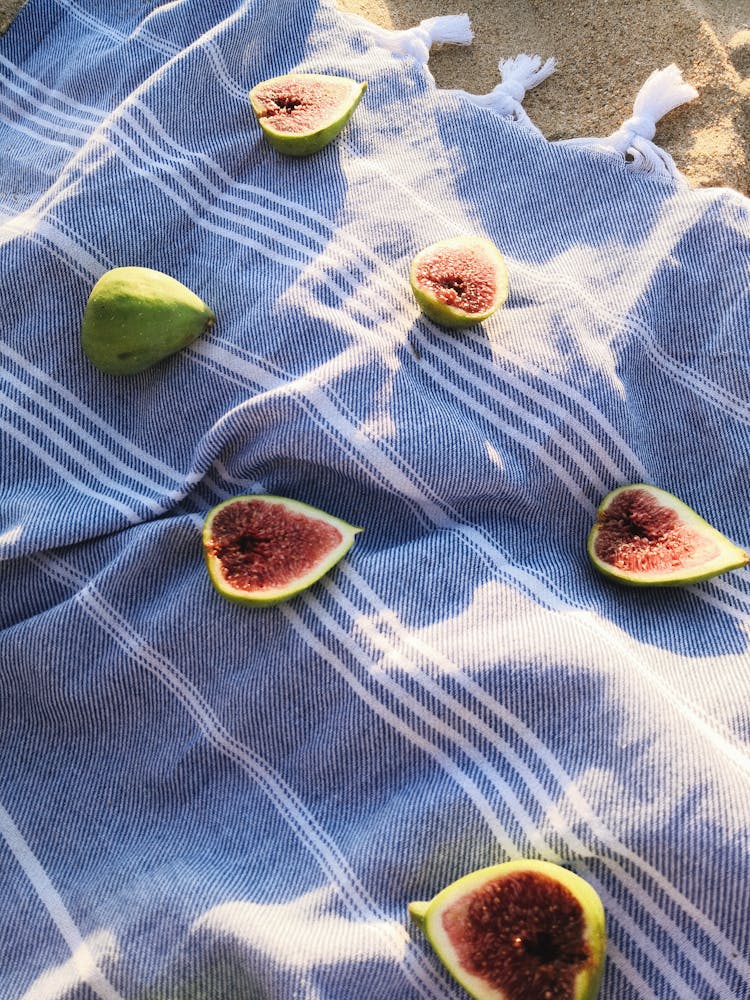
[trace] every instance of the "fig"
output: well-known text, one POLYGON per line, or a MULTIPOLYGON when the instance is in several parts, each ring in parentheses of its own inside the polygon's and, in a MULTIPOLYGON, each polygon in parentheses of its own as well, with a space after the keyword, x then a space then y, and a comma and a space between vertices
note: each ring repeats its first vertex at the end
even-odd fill
POLYGON ((695 511, 669 492, 647 484, 634 484, 620 487, 609 493, 599 506, 595 522, 588 535, 587 550, 592 563, 601 573, 624 584, 642 586, 690 584, 748 564, 750 556, 704 520, 695 511))
POLYGON ((423 312, 438 325, 455 328, 471 326, 487 319, 503 305, 508 295, 508 275, 503 255, 490 241, 481 237, 457 237, 436 242, 419 252, 413 259, 410 270, 410 283, 415 297, 423 312))
POLYGON ((605 960, 606 930, 604 909, 597 893, 584 879, 556 863, 522 859, 490 866, 464 876, 439 892, 430 902, 410 902, 409 913, 424 932, 444 965, 458 982, 476 1000, 594 1000, 598 993, 605 960))
POLYGON ((209 511, 204 523, 202 539, 210 579, 219 592, 228 599, 241 603, 257 605, 272 605, 288 599, 315 583, 347 553, 361 529, 307 504, 288 498, 266 495, 241 495, 222 502, 209 511))
POLYGON ((333 140, 346 125, 366 90, 368 84, 345 77, 306 73, 293 73, 272 78, 257 84, 249 93, 250 104, 268 141, 278 151, 289 156, 306 156, 317 152, 333 140))
POLYGON ((84 352, 95 366, 105 372, 116 375, 133 374, 144 370, 185 347, 213 326, 216 319, 214 312, 192 291, 176 279, 159 271, 144 267, 126 266, 108 270, 94 285, 84 310, 81 331, 81 344, 84 352))

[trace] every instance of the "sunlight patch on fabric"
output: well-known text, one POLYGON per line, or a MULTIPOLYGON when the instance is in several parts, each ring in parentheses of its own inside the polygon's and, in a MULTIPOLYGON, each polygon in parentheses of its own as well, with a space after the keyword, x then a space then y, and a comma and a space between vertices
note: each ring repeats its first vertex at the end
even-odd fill
POLYGON ((88 985, 103 1000, 114 1000, 120 995, 112 990, 102 989, 90 981, 94 962, 96 966, 115 962, 119 959, 120 953, 114 934, 108 931, 98 931, 88 936, 67 961, 41 974, 19 1000, 65 1000, 74 990, 88 985))
POLYGON ((36 892, 72 953, 71 958, 61 967, 43 974, 24 996, 24 1000, 51 1000, 63 997, 70 986, 87 984, 103 1000, 123 1000, 122 995, 108 982, 98 965, 102 959, 112 960, 118 956, 116 941, 109 931, 101 931, 85 940, 56 888, 7 810, 0 804, 0 834, 36 892), (49 988, 54 984, 55 992, 50 995, 49 988), (60 993, 59 985, 64 985, 67 989, 60 993), (61 977, 64 983, 57 983, 61 977))
POLYGON ((17 524, 7 529, 0 534, 0 547, 10 547, 16 544, 20 539, 24 530, 24 524, 17 524))
POLYGON ((263 904, 250 901, 240 900, 219 904, 196 919, 191 928, 192 933, 202 931, 233 939, 291 969, 308 969, 343 962, 363 963, 378 957, 393 958, 393 940, 400 937, 402 945, 401 961, 405 957, 408 937, 401 924, 381 920, 359 921, 349 919, 340 912, 344 907, 337 903, 335 891, 328 886, 309 892, 288 902, 263 904))

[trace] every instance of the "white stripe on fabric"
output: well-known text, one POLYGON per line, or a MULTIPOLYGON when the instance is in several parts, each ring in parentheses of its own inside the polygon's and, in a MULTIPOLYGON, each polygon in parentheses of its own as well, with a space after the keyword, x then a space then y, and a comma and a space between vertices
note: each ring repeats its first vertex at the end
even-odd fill
POLYGON ((150 499, 114 478, 105 475, 100 465, 95 465, 80 452, 73 449, 71 439, 64 437, 39 418, 30 413, 25 413, 17 400, 12 399, 0 391, 0 408, 5 403, 10 420, 1 423, 18 441, 26 441, 32 454, 50 467, 56 470, 68 485, 76 485, 76 489, 84 495, 94 496, 111 505, 133 521, 144 516, 137 511, 137 506, 129 507, 122 504, 118 497, 133 501, 155 515, 164 513, 167 509, 166 505, 150 499), (31 431, 31 436, 9 427, 11 418, 23 423, 31 431), (101 486, 101 491, 92 491, 85 483, 92 480, 101 486), (66 465, 61 465, 56 456, 64 459, 66 465), (90 479, 85 478, 85 473, 89 474, 90 479))
MULTIPOLYGON (((630 981, 637 991, 638 1000, 663 1000, 637 971, 633 970, 630 981)), ((618 967, 629 964, 627 958, 621 948, 608 938, 606 946, 607 958, 618 967)), ((683 1000, 696 1000, 692 991, 684 995, 683 1000)), ((599 886, 592 878, 592 885, 599 892, 599 886)))
POLYGON ((183 706, 211 745, 242 768, 261 789, 338 889, 351 914, 361 920, 372 921, 379 933, 387 934, 387 942, 395 956, 402 957, 406 945, 407 955, 406 964, 412 983, 422 996, 440 1000, 444 993, 428 962, 418 953, 404 928, 393 921, 378 907, 336 846, 310 813, 306 806, 262 758, 228 732, 195 686, 164 656, 146 642, 135 629, 97 590, 93 585, 58 557, 40 553, 30 558, 37 566, 54 578, 76 588, 75 600, 96 624, 133 660, 165 686, 183 706))
POLYGON ((0 224, 0 244, 6 235, 9 240, 15 236, 23 236, 28 240, 40 244, 48 254, 53 255, 72 271, 91 283, 105 271, 108 265, 100 262, 83 250, 79 243, 75 242, 63 233, 61 225, 52 225, 45 219, 37 214, 36 206, 20 214, 6 223, 0 224))
MULTIPOLYGON (((91 139, 91 126, 97 127, 101 119, 94 118, 93 109, 81 109, 91 113, 92 122, 55 112, 44 100, 37 100, 16 84, 6 74, 4 84, 7 89, 4 95, 5 106, 12 111, 17 112, 17 121, 12 116, 8 120, 14 128, 33 138, 53 146, 62 146, 76 152, 91 139), (22 100, 38 109, 38 113, 29 117, 24 106, 7 96, 9 92, 13 92, 22 100), (80 141, 69 143, 63 142, 60 136, 67 136, 80 141), (33 123, 33 128, 28 128, 24 125, 27 120, 33 123), (47 129, 51 134, 47 135, 47 129)), ((34 81, 19 72, 13 64, 0 55, 0 64, 32 84, 34 81)), ((48 100, 55 95, 49 90, 44 96, 48 100)))
POLYGON ((165 41, 154 36, 150 32, 143 30, 134 35, 128 35, 95 17, 72 0, 55 0, 58 6, 65 10, 76 20, 80 23, 94 29, 101 36, 124 44, 133 39, 147 45, 151 49, 169 57, 176 55, 179 50, 165 41))
MULTIPOLYGON (((47 136, 39 133, 36 128, 32 128, 26 125, 24 117, 19 121, 15 121, 11 118, 2 120, 13 126, 15 131, 51 147, 68 151, 72 154, 77 153, 81 146, 67 142, 60 138, 58 132, 53 136, 47 136)), ((13 111, 23 112, 23 108, 6 98, 6 106, 13 111)), ((34 118, 34 125, 37 126, 38 122, 34 118)), ((63 133, 71 130, 62 129, 63 133)))
POLYGON ((565 290, 579 298, 581 303, 592 313, 608 323, 616 322, 623 331, 631 333, 642 345, 658 369, 678 384, 711 404, 718 410, 740 423, 750 425, 750 413, 744 400, 667 354, 654 340, 650 329, 645 323, 632 315, 617 315, 599 301, 579 283, 559 275, 551 276, 533 270, 516 262, 516 267, 528 277, 554 288, 565 290))
MULTIPOLYGON (((500 772, 490 764, 470 742, 464 738, 442 718, 417 701, 391 679, 387 670, 378 672, 376 679, 381 687, 395 694, 400 705, 406 710, 410 708, 421 729, 424 722, 435 732, 448 737, 486 778, 495 794, 500 793, 503 806, 508 805, 526 840, 533 850, 545 857, 556 860, 548 845, 500 772)), ((319 638, 319 630, 304 624, 299 614, 287 607, 285 614, 300 635, 361 697, 361 683, 319 638)), ((602 886, 602 897, 611 922, 618 924, 637 942, 640 952, 656 959, 656 968, 664 961, 645 934, 623 910, 616 899, 602 886)), ((526 854, 526 845, 518 841, 510 841, 498 832, 495 808, 480 791, 480 798, 471 794, 471 799, 500 848, 508 859, 526 854)), ((324 609, 320 602, 309 596, 303 600, 313 612, 316 625, 322 625, 341 643, 345 644, 350 655, 356 658, 365 673, 369 673, 370 663, 366 655, 360 657, 354 649, 351 636, 324 609)), ((464 772, 447 757, 448 763, 442 762, 442 752, 439 757, 445 770, 456 782, 464 772)), ((455 703, 442 698, 443 704, 452 712, 466 717, 455 703)), ((421 744, 421 737, 413 728, 408 736, 411 742, 421 744)), ((629 980, 631 971, 627 962, 621 970, 629 980)), ((398 732, 403 733, 408 724, 402 720, 398 732)), ((339 592, 336 596, 342 606, 347 610, 339 592)), ((482 728, 475 718, 471 724, 476 728, 482 728)), ((326 589, 330 593, 336 591, 330 584, 326 589)), ((431 693, 437 697, 437 689, 430 687, 431 693)), ((625 884, 633 882, 627 878, 622 880, 625 884)), ((382 708, 377 713, 385 718, 382 708)), ((458 782, 466 790, 466 782, 458 782)), ((575 850, 577 845, 568 843, 575 850)), ((588 851, 581 842, 581 849, 588 851)))
MULTIPOLYGON (((162 461, 158 456, 143 450, 103 421, 101 415, 86 405, 65 386, 37 367, 6 344, 0 343, 0 355, 4 355, 15 366, 19 373, 34 381, 40 393, 47 393, 46 403, 50 410, 54 409, 58 421, 73 427, 96 447, 96 437, 101 438, 99 448, 104 458, 120 468, 112 449, 135 458, 140 465, 137 471, 125 466, 121 471, 129 470, 129 475, 157 490, 164 490, 170 483, 179 484, 186 480, 185 474, 162 461), (140 467, 150 467, 154 478, 140 467)), ((193 480, 188 477, 187 481, 192 484, 193 480)))
MULTIPOLYGON (((362 684, 350 674, 341 660, 332 653, 296 612, 287 607, 283 612, 298 633, 346 682, 367 703, 375 706, 376 713, 392 726, 392 714, 383 708, 368 695, 363 695, 362 684)), ((652 957, 656 969, 663 966, 664 957, 653 945, 651 941, 604 888, 600 887, 603 899, 607 904, 612 923, 618 923, 638 944, 641 953, 652 957)), ((518 850, 514 844, 509 850, 506 838, 498 836, 496 821, 490 804, 473 794, 469 797, 487 824, 499 846, 509 856, 517 856, 518 850)), ((435 750, 430 750, 430 755, 438 759, 448 775, 466 792, 467 780, 463 772, 454 765, 450 759, 444 760, 442 752, 436 757, 435 750)), ((641 979, 638 973, 634 971, 630 962, 625 959, 619 967, 625 978, 633 983, 641 979)), ((415 732, 411 732, 410 741, 421 747, 423 739, 415 732)), ((398 732, 403 734, 404 722, 398 724, 398 732)), ((505 783, 499 780, 494 787, 499 790, 505 783)))
MULTIPOLYGON (((354 585, 382 621, 390 624, 394 638, 388 639, 362 616, 367 613, 354 606, 333 581, 327 581, 326 592, 381 650, 404 657, 402 642, 412 645, 416 653, 448 672, 453 680, 510 727, 521 742, 531 749, 562 790, 575 801, 577 814, 588 826, 600 845, 585 844, 565 821, 542 784, 503 737, 483 723, 478 713, 472 712, 451 696, 417 666, 416 658, 407 665, 411 676, 450 712, 471 723, 474 736, 481 736, 496 750, 500 750, 523 784, 533 794, 571 850, 586 857, 602 845, 618 857, 611 859, 595 854, 603 864, 616 869, 618 881, 627 886, 641 905, 653 907, 654 901, 631 876, 629 868, 634 866, 662 887, 666 897, 678 904, 686 915, 722 948, 728 958, 735 948, 706 917, 683 894, 652 866, 615 837, 578 791, 573 778, 564 771, 550 751, 521 720, 464 674, 457 663, 452 661, 437 649, 414 637, 353 567, 344 564, 340 574, 354 585)), ((657 903, 663 926, 709 983, 721 991, 726 985, 717 979, 707 962, 674 921, 657 903)), ((345 631, 311 596, 307 601, 318 610, 317 618, 342 641, 348 639, 350 649, 357 632, 345 631)), ((523 832, 543 856, 549 856, 551 846, 527 831, 536 829, 536 822, 514 796, 516 818, 525 815, 529 823, 523 832)), ((606 630, 587 616, 576 614, 576 627, 591 630, 597 640, 603 639, 609 645, 621 646, 606 630)), ((733 739, 727 751, 746 777, 750 770, 750 762, 742 761, 741 746, 733 739)), ((436 728, 445 731, 440 718, 419 704, 413 711, 417 718, 429 717, 436 728)), ((396 689, 396 681, 384 678, 387 671, 381 670, 377 679, 390 690, 396 689)), ((734 964, 742 974, 750 978, 750 964, 740 959, 734 964)), ((699 731, 714 744, 716 732, 704 724, 699 731)), ((608 896, 608 909, 621 915, 621 906, 608 896)), ((643 951, 649 939, 640 940, 642 930, 636 928, 633 933, 643 951)), ((492 782, 506 784, 498 771, 492 782)), ((664 697, 669 701, 675 696, 668 688, 664 697)), ((659 684, 652 671, 649 676, 650 683, 659 684)))
MULTIPOLYGON (((140 662, 160 666, 156 673, 189 709, 211 741, 241 763, 236 752, 240 745, 225 733, 202 698, 165 658, 142 642, 130 625, 88 584, 59 560, 48 557, 36 557, 35 561, 48 571, 84 586, 77 597, 86 609, 128 653, 140 662), (202 705, 199 714, 188 706, 202 705), (189 692, 186 703, 182 688, 189 692)), ((365 704, 410 742, 437 759, 448 774, 460 785, 477 807, 505 852, 510 856, 517 852, 517 844, 506 839, 496 822, 492 808, 477 786, 447 757, 398 715, 394 714, 370 694, 369 688, 351 674, 344 663, 321 641, 317 629, 312 631, 297 612, 288 606, 281 610, 310 647, 320 655, 345 681, 365 704)), ((705 980, 721 990, 725 985, 669 916, 665 914, 666 924, 662 923, 705 980)), ((641 859, 618 843, 585 803, 581 800, 577 804, 579 811, 609 850, 616 851, 639 867, 645 867, 641 859)), ((604 890, 608 910, 616 917, 617 923, 637 941, 641 953, 648 956, 653 949, 650 940, 613 897, 604 890)), ((315 621, 323 625, 352 651, 350 633, 344 631, 315 598, 307 597, 304 602, 315 611, 315 621)), ((715 927, 654 870, 648 871, 684 909, 695 911, 690 914, 712 938, 718 933, 715 927)), ((404 708, 411 704, 414 715, 421 720, 429 717, 431 727, 444 734, 448 731, 446 723, 404 694, 398 699, 404 708)), ((619 877, 622 884, 630 885, 641 905, 653 904, 653 900, 640 894, 624 868, 619 877)), ((481 769, 485 767, 477 751, 458 740, 464 751, 481 769)), ((326 590, 337 596, 346 612, 357 615, 356 611, 331 584, 326 590)), ((494 789, 502 791, 505 784, 499 774, 488 774, 494 789)), ((568 796, 575 787, 566 774, 562 779, 568 796)), ((525 812, 516 799, 516 819, 525 812)), ((573 836, 586 854, 592 850, 573 836)), ((724 941, 724 949, 731 955, 732 943, 724 941)), ((497 703, 492 704, 500 710, 507 721, 508 713, 497 703)), ((393 691, 400 691, 390 680, 386 685, 393 691)), ((548 763, 551 757, 544 748, 543 758, 548 763)), ((368 668, 367 660, 359 660, 363 667, 368 668)), ((630 979, 630 969, 621 970, 630 979)), ((376 679, 383 686, 383 674, 376 679)), ((599 858, 604 864, 612 864, 604 858, 599 858)), ((482 727, 475 719, 475 727, 482 727)))
MULTIPOLYGON (((592 312, 609 322, 614 322, 638 336, 659 367, 679 382, 683 380, 686 387, 744 422, 750 422, 750 415, 743 400, 666 355, 654 342, 648 327, 623 311, 615 313, 588 291, 586 287, 576 280, 576 275, 569 279, 559 270, 552 274, 512 260, 509 267, 529 278, 548 286, 566 290, 592 312)), ((364 168, 372 172, 405 195, 422 214, 434 219, 457 235, 465 233, 465 226, 445 213, 445 206, 440 205, 439 209, 401 181, 399 176, 383 168, 372 157, 365 159, 346 137, 342 136, 339 141, 347 150, 351 157, 360 161, 364 168)))
POLYGON ((43 109, 51 115, 58 114, 61 121, 69 120, 73 122, 81 120, 81 127, 86 129, 86 136, 90 135, 90 128, 95 128, 107 113, 101 109, 80 103, 62 91, 47 86, 37 79, 25 73, 21 67, 13 63, 0 53, 0 64, 6 71, 3 81, 22 99, 26 99, 39 109, 43 109), (66 115, 64 111, 57 111, 49 105, 50 101, 73 109, 81 114, 75 118, 66 115), (44 99, 40 101, 31 95, 32 90, 41 94, 44 99), (10 79, 12 73, 22 83, 12 84, 10 79))
MULTIPOLYGON (((540 405, 546 406, 548 413, 557 413, 565 418, 569 416, 568 411, 562 409, 544 397, 536 390, 532 389, 521 382, 512 378, 509 372, 506 372, 506 381, 515 388, 524 391, 526 395, 538 401, 540 405)), ((595 452, 600 459, 604 460, 610 471, 614 471, 611 466, 606 460, 606 454, 592 434, 582 424, 578 423, 571 427, 595 452)), ((542 428, 555 439, 561 447, 565 448, 559 435, 543 422, 532 419, 531 424, 542 428)), ((591 471, 589 483, 597 488, 598 492, 603 493, 607 491, 607 485, 591 471)), ((582 495, 579 491, 571 486, 571 481, 567 481, 567 474, 563 473, 563 477, 574 496, 578 496, 579 501, 583 502, 586 509, 591 509, 591 504, 582 495)), ((282 239, 281 243, 290 249, 303 249, 294 240, 282 239)), ((331 283, 327 275, 323 274, 321 278, 335 294, 338 290, 336 285, 331 283)), ((276 231, 263 228, 263 232, 278 241, 280 237, 276 231)), ((339 269, 336 276, 348 284, 350 276, 339 269)), ((209 189, 217 196, 222 192, 212 184, 209 189)), ((266 255, 279 262, 280 258, 266 250, 266 255)), ((230 213, 224 212, 217 213, 233 220, 234 216, 230 213)), ((223 232, 227 236, 229 231, 217 229, 212 226, 208 226, 211 230, 223 232)), ((382 291, 390 290, 390 286, 384 281, 382 291)), ((288 257, 284 256, 281 260, 288 266, 289 262, 288 257)), ((544 461, 548 460, 539 452, 534 453, 544 461)), ((201 200, 202 207, 209 208, 208 202, 201 200)), ((375 319, 377 315, 368 311, 369 318, 375 319)), ((183 177, 175 172, 174 176, 181 182, 183 177)), ((445 351, 437 351, 441 355, 446 358, 445 351)), ((526 413, 515 407, 516 413, 526 413)), ((238 235, 234 233, 233 238, 238 240, 238 235)), ((253 244, 257 249, 261 249, 257 244, 253 244)), ((353 291, 353 286, 349 285, 350 291, 353 291)), ((568 447, 567 454, 571 453, 568 447)), ((609 318, 609 313, 604 314, 609 318)), ((579 291, 578 286, 574 290, 579 291)), ((321 261, 316 257, 317 262, 321 261)), ((525 414, 528 421, 528 414, 525 414)))
MULTIPOLYGON (((360 424, 356 416, 350 412, 328 384, 316 383, 308 390, 306 386, 309 376, 286 384, 287 391, 299 396, 300 403, 307 399, 308 411, 326 434, 332 435, 332 430, 337 429, 339 446, 359 454, 377 473, 377 482, 384 488, 406 499, 410 506, 415 506, 438 526, 459 528, 468 536, 480 539, 483 549, 489 553, 493 565, 497 565, 497 543, 463 521, 458 513, 434 494, 413 468, 407 466, 401 456, 391 450, 386 441, 372 438, 360 424)), ((256 386, 260 380, 265 389, 277 389, 280 383, 267 381, 269 369, 247 361, 243 365, 237 348, 233 348, 230 379, 249 375, 256 386)), ((530 574, 536 585, 533 592, 538 600, 544 600, 548 606, 560 606, 561 599, 568 607, 577 606, 568 595, 564 595, 538 570, 530 574), (547 591, 543 596, 541 587, 547 591)), ((739 620, 746 620, 748 611, 743 612, 721 600, 720 593, 714 589, 714 580, 690 587, 697 599, 709 601, 739 620)), ((211 363, 215 355, 216 347, 196 343, 187 349, 211 363)), ((232 411, 232 419, 240 419, 245 403, 232 411)), ((510 557, 504 552, 503 565, 511 565, 510 557)), ((587 509, 593 511, 593 505, 587 503, 587 509)), ((247 351, 242 357, 253 357, 247 351)), ((744 607, 750 609, 750 598, 744 607)), ((231 367, 227 361, 224 372, 231 367)), ((520 570, 525 575, 532 571, 520 570)))
MULTIPOLYGON (((656 347, 643 324, 630 317, 617 317, 618 322, 623 322, 631 332, 636 333, 652 355, 654 361, 677 380, 682 379, 689 388, 712 401, 718 406, 727 407, 735 418, 750 421, 745 405, 738 399, 691 370, 675 362, 656 347)), ((588 306, 593 311, 611 321, 614 315, 577 283, 565 278, 559 272, 552 276, 537 273, 516 263, 515 267, 538 280, 561 288, 565 287, 588 306)), ((368 168, 407 194, 410 200, 432 215, 436 215, 435 206, 428 203, 409 188, 402 184, 397 177, 381 169, 370 160, 364 161, 355 148, 347 143, 347 148, 352 156, 367 164, 368 168)), ((182 148, 169 139, 167 133, 161 128, 161 137, 175 149, 182 148)), ((271 258, 283 263, 289 263, 285 258, 271 258)), ((205 162, 212 162, 203 154, 199 157, 205 162)), ((440 214, 441 223, 450 222, 440 214)), ((217 232, 223 232, 213 227, 206 227, 217 232)), ((224 173, 217 167, 213 167, 220 174, 224 173)), ((298 210, 305 211, 301 205, 298 210)), ((329 227, 330 221, 324 220, 329 227)), ((160 160, 156 165, 163 165, 160 160)), ((119 154, 117 147, 113 150, 119 154)), ((143 174, 138 169, 136 173, 143 174)), ((269 192, 263 192, 267 197, 269 192)))
POLYGON ((8 847, 39 897, 69 949, 75 969, 81 981, 86 983, 101 1000, 124 1000, 120 993, 115 989, 97 965, 95 958, 46 872, 4 806, 0 803, 0 831, 8 847))
POLYGON ((88 486, 81 480, 71 476, 70 470, 55 457, 38 446, 37 442, 26 434, 12 426, 10 419, 14 419, 15 413, 11 408, 9 421, 0 418, 0 423, 8 437, 12 438, 32 455, 53 472, 63 481, 75 486, 76 491, 82 495, 94 499, 107 505, 124 516, 129 523, 135 523, 142 519, 140 514, 116 498, 101 491, 88 486))
MULTIPOLYGON (((59 409, 56 424, 65 436, 50 428, 31 413, 32 409, 43 410, 46 400, 32 389, 27 387, 6 369, 0 366, 0 372, 6 384, 16 389, 18 398, 10 399, 2 392, 0 398, 9 401, 9 410, 19 417, 24 411, 24 402, 28 409, 26 420, 29 427, 35 429, 40 433, 34 440, 48 439, 47 452, 54 455, 57 446, 70 462, 87 471, 114 494, 129 498, 149 509, 156 515, 166 512, 167 505, 147 498, 144 494, 146 489, 163 492, 163 485, 128 465, 73 419, 64 419, 59 409), (100 463, 94 466, 84 455, 91 452, 99 453, 100 463), (145 489, 138 490, 127 485, 128 481, 145 489), (108 465, 112 470, 111 476, 104 472, 108 465)), ((169 499, 175 499, 179 494, 173 489, 166 494, 169 499)), ((72 482, 71 476, 67 475, 66 482, 72 482)), ((4 350, 0 344, 0 354, 4 350)))
POLYGON ((715 720, 708 719, 700 708, 691 702, 679 691, 662 679, 657 672, 649 669, 643 656, 638 654, 627 645, 622 637, 613 638, 604 622, 591 619, 585 621, 579 616, 582 626, 590 630, 593 635, 609 645, 615 646, 630 662, 634 670, 638 672, 654 690, 658 691, 667 705, 676 706, 691 728, 702 735, 726 760, 735 769, 745 777, 750 777, 750 755, 747 747, 715 720))

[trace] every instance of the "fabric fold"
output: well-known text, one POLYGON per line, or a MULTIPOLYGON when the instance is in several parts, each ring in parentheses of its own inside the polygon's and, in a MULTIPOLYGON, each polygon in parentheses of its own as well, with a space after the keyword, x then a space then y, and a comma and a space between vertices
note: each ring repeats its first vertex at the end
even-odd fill
POLYGON ((656 79, 604 156, 558 145, 524 128, 520 105, 553 65, 531 55, 503 61, 495 98, 462 99, 435 86, 423 64, 436 45, 470 39, 468 19, 432 19, 410 32, 385 35, 395 59, 325 0, 166 3, 145 5, 28 0, 0 46, 0 185, 0 888, 0 998, 299 1000, 462 1000, 408 908, 476 869, 515 857, 558 861, 593 885, 605 907, 610 941, 601 1000, 750 997, 750 877, 746 853, 750 814, 750 568, 681 588, 619 587, 592 567, 585 544, 603 497, 619 484, 654 483, 680 498, 740 547, 750 543, 747 507, 750 201, 727 189, 695 191, 630 173, 619 158, 652 142, 659 117, 692 92, 656 79), (208 512, 227 498, 250 493, 292 498, 364 529, 344 558, 310 588, 281 604, 251 608, 226 599, 210 582, 201 536, 208 512), (216 326, 152 368, 125 378, 98 371, 81 350, 81 317, 100 273, 126 263, 173 275, 215 311, 216 326), (509 294, 504 306, 477 327, 444 330, 423 315, 408 282, 414 256, 437 239, 465 234, 491 239, 507 262, 509 294), (367 91, 339 137, 311 156, 284 156, 266 140, 247 98, 251 85, 297 68, 367 80, 367 91))

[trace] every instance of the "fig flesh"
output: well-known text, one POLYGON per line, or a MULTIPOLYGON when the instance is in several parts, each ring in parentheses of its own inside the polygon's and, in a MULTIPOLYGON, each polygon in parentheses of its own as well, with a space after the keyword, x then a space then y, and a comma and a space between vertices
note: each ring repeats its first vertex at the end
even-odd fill
POLYGON ((126 375, 140 372, 182 349, 206 332, 215 324, 215 314, 198 296, 176 279, 159 271, 144 267, 129 266, 110 269, 96 282, 85 306, 81 329, 81 345, 84 352, 96 367, 109 374, 126 375))
POLYGON ((605 913, 599 896, 583 878, 555 863, 535 860, 516 860, 481 869, 455 881, 428 902, 409 903, 409 914, 422 929, 444 965, 463 988, 476 1000, 594 1000, 598 993, 604 966, 606 943, 605 913))
POLYGON ((703 519, 695 511, 669 492, 647 484, 621 486, 608 494, 601 503, 587 540, 587 551, 594 566, 603 574, 622 583, 637 586, 674 585, 694 583, 747 564, 750 556, 703 519))
POLYGON ((293 73, 272 78, 256 85, 249 93, 250 104, 268 141, 278 151, 289 156, 306 156, 317 152, 332 141, 346 125, 366 90, 368 84, 344 77, 305 73, 293 73))
POLYGON ((508 276, 504 258, 498 249, 488 240, 481 237, 458 237, 436 242, 421 251, 413 258, 410 270, 410 282, 414 296, 424 313, 438 325, 454 328, 468 327, 486 320, 504 304, 508 295, 508 276))
POLYGON ((212 509, 205 519, 202 540, 210 579, 219 592, 228 599, 241 603, 257 605, 272 605, 288 599, 315 583, 347 553, 361 529, 307 504, 287 498, 267 495, 243 495, 226 500, 212 509))

